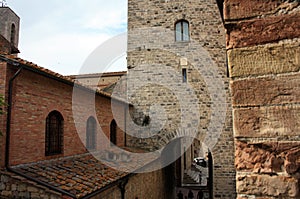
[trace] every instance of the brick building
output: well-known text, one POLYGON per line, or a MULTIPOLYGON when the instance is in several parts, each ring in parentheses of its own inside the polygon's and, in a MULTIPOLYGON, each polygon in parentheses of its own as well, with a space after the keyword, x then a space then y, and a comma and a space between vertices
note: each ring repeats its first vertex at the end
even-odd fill
MULTIPOLYGON (((127 112, 128 102, 109 94, 119 84, 113 84, 103 92, 82 86, 71 78, 60 75, 17 57, 19 18, 8 8, 0 8, 0 11, 6 14, 5 20, 1 20, 3 30, 0 37, 0 91, 10 106, 6 114, 0 116, 1 146, 0 195, 4 197, 43 198, 175 198, 179 191, 186 192, 193 189, 195 195, 199 190, 203 190, 206 198, 270 199, 279 198, 297 199, 300 195, 299 185, 300 147, 298 125, 299 83, 299 14, 300 6, 298 1, 223 0, 211 1, 148 1, 128 0, 128 73, 126 79, 131 113, 127 112), (165 156, 170 156, 173 160, 180 153, 178 160, 164 168, 143 174, 136 174, 115 169, 112 160, 110 166, 98 161, 96 152, 108 160, 120 158, 125 168, 130 161, 119 152, 102 150, 111 138, 112 129, 116 130, 115 142, 122 149, 155 151, 163 148, 162 155, 158 162, 167 164, 165 156), (203 152, 211 152, 212 167, 207 172, 208 180, 205 184, 199 181, 199 176, 192 163, 194 157, 203 156, 203 152), (96 137, 95 142, 89 139, 86 132, 92 125, 94 120, 89 118, 97 119, 101 125, 96 128, 97 135, 105 135, 105 137, 96 137), (74 112, 72 101, 74 84, 81 99, 74 112), (56 131, 58 136, 50 141, 51 124, 55 124, 59 127, 56 131), (192 136, 193 141, 178 138, 178 132, 192 136), (186 130, 196 125, 197 134, 186 134, 186 130), (131 117, 140 128, 135 132, 129 121, 131 117), (81 102, 95 105, 97 111, 92 111, 81 102), (112 100, 116 110, 117 116, 112 113, 112 100), (208 125, 221 118, 220 124, 208 125), (146 137, 157 131, 159 136, 146 137), (89 101, 91 94, 95 99, 95 103, 89 101), (113 122, 117 118, 117 129, 113 122), (221 129, 222 134, 216 134, 221 129), (127 130, 125 134, 121 129, 127 130)), ((139 158, 137 162, 148 161, 139 158)))
MULTIPOLYGON (((17 42, 9 41, 5 35, 0 37, 1 48, 0 63, 0 93, 5 99, 7 110, 5 114, 1 115, 0 128, 2 133, 1 140, 1 157, 0 161, 1 169, 0 195, 9 198, 107 198, 142 197, 151 193, 153 198, 159 198, 163 193, 163 180, 160 171, 144 174, 133 174, 124 170, 118 170, 114 168, 115 164, 121 164, 126 168, 126 164, 144 161, 143 159, 134 159, 129 156, 125 156, 118 151, 113 150, 114 145, 125 150, 135 151, 125 147, 125 135, 121 128, 124 123, 117 123, 113 117, 124 117, 127 103, 121 100, 115 99, 113 105, 116 112, 112 112, 112 98, 109 94, 84 86, 78 82, 17 57, 17 42), (81 96, 74 102, 74 95, 81 96), (103 163, 100 159, 106 160, 110 165, 103 163), (141 181, 145 182, 144 185, 136 186, 141 181)), ((9 16, 2 28, 10 30, 12 34, 18 37, 17 27, 10 24, 19 24, 19 19, 8 7, 0 7, 1 16, 9 16)))

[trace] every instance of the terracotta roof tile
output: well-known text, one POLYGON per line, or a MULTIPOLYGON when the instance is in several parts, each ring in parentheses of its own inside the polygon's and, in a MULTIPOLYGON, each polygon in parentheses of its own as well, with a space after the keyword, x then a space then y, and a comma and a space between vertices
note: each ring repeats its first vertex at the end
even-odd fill
POLYGON ((82 154, 82 155, 70 157, 62 158, 54 160, 45 161, 12 167, 13 169, 26 175, 34 178, 75 195, 78 198, 82 197, 104 187, 109 184, 129 174, 128 173, 120 171, 110 168, 102 163, 96 159, 90 154, 82 154))
MULTIPOLYGON (((79 198, 83 197, 107 186, 128 175, 129 171, 133 171, 143 167, 146 163, 150 163, 156 160, 156 155, 151 156, 147 155, 139 159, 126 157, 130 159, 125 159, 120 162, 114 161, 107 161, 105 165, 99 160, 95 158, 96 156, 106 157, 108 153, 112 153, 120 157, 120 152, 112 150, 113 151, 102 151, 91 154, 90 153, 50 160, 27 164, 20 165, 12 167, 12 169, 25 175, 36 179, 45 183, 47 183, 57 188, 70 193, 79 198), (114 169, 117 166, 121 170, 114 169)), ((133 152, 144 152, 140 149, 132 149, 126 148, 126 150, 133 152)))
POLYGON ((69 77, 73 79, 85 78, 102 77, 116 76, 120 76, 127 75, 127 71, 119 71, 115 72, 111 72, 97 73, 82 74, 76 75, 70 75, 69 77))
POLYGON ((20 58, 19 57, 15 57, 15 55, 0 55, 0 58, 3 60, 9 61, 14 63, 17 64, 17 63, 25 65, 30 68, 35 70, 40 71, 52 76, 70 83, 72 84, 76 83, 75 84, 91 90, 102 96, 115 99, 122 102, 127 103, 129 103, 128 102, 121 98, 117 98, 116 96, 112 97, 110 93, 105 92, 98 89, 93 88, 83 84, 73 79, 72 76, 64 76, 60 74, 50 70, 37 65, 37 64, 34 63, 20 58))

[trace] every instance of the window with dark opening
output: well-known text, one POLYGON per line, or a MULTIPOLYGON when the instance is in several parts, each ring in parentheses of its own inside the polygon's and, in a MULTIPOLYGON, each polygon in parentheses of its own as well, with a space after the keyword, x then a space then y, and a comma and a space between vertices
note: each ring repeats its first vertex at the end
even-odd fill
POLYGON ((91 117, 88 118, 86 128, 86 148, 91 150, 96 149, 96 122, 95 118, 91 116, 91 117))
POLYGON ((175 25, 175 37, 176 41, 189 41, 189 23, 185 20, 182 20, 178 21, 175 25))
POLYGON ((187 82, 187 72, 185 68, 183 68, 182 71, 182 79, 184 83, 187 82))
POLYGON ((112 144, 116 145, 117 143, 117 125, 115 121, 116 120, 112 120, 111 124, 110 125, 110 140, 111 144, 112 144))
POLYGON ((63 118, 61 114, 57 111, 53 111, 47 116, 46 121, 46 131, 45 150, 45 154, 46 156, 60 154, 63 152, 63 118))
POLYGON ((10 41, 12 45, 15 45, 15 39, 16 29, 14 24, 12 24, 11 29, 11 33, 10 37, 11 35, 10 41))

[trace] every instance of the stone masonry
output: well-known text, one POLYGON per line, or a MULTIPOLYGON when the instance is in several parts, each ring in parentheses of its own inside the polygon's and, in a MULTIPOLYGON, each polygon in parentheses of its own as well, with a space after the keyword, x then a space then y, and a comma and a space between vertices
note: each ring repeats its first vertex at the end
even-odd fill
POLYGON ((169 140, 176 138, 176 132, 183 132, 201 141, 203 147, 209 148, 212 152, 214 164, 213 173, 213 198, 231 199, 235 197, 235 188, 234 149, 231 112, 231 102, 229 90, 229 82, 226 75, 225 33, 217 4, 214 0, 190 0, 186 1, 180 0, 151 0, 147 1, 139 0, 128 0, 128 73, 127 78, 128 98, 136 110, 132 115, 133 121, 141 126, 135 126, 129 122, 127 128, 133 136, 127 136, 127 144, 137 146, 151 150, 161 150, 169 140), (189 22, 190 41, 175 41, 175 25, 180 19, 189 22), (182 72, 186 69, 187 82, 183 82, 182 72), (196 134, 190 133, 196 131, 196 134))
POLYGON ((299 46, 300 28, 299 18, 300 14, 300 6, 299 1, 286 0, 268 1, 254 0, 250 1, 238 0, 225 0, 224 7, 225 26, 227 31, 227 51, 230 73, 233 109, 233 124, 235 140, 235 165, 237 173, 237 183, 236 188, 239 199, 262 198, 266 199, 281 198, 295 199, 300 197, 300 150, 299 127, 299 84, 300 50, 299 46))
POLYGON ((19 37, 19 33, 18 35, 20 23, 20 19, 10 8, 6 7, 0 7, 0 35, 1 35, 9 41, 12 39, 15 47, 18 47, 19 37), (11 35, 12 31, 12 26, 16 27, 15 28, 14 33, 15 31, 14 37, 13 39, 11 35))
POLYGON ((56 192, 48 189, 47 188, 37 184, 17 175, 15 175, 11 173, 3 171, 0 171, 0 176, 1 180, 0 185, 0 197, 3 198, 23 198, 40 199, 40 198, 47 199, 58 199, 63 198, 62 194, 56 192))

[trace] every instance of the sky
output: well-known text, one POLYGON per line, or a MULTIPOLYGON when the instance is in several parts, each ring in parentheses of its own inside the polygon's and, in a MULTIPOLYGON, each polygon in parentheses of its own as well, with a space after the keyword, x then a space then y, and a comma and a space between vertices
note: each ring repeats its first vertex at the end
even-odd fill
MULTIPOLYGON (((79 74, 84 63, 91 53, 105 42, 117 36, 126 32, 127 28, 127 0, 49 0, 6 0, 7 4, 20 18, 20 27, 19 48, 20 52, 19 57, 37 64, 43 67, 54 71, 64 75, 70 75, 79 74)), ((126 70, 125 55, 113 63, 105 71, 121 71, 126 70)))

